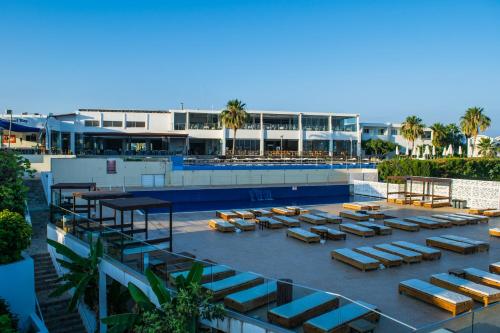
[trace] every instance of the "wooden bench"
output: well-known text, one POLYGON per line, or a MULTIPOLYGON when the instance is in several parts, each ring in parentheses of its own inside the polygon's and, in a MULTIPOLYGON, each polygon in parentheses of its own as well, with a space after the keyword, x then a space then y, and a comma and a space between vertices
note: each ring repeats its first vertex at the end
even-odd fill
POLYGON ((465 278, 474 282, 490 286, 496 288, 500 288, 500 276, 496 274, 490 273, 486 271, 481 270, 474 268, 468 268, 464 269, 465 274, 465 278))
POLYGON ((440 237, 430 237, 426 239, 426 245, 435 247, 455 252, 463 254, 469 254, 473 253, 477 251, 477 246, 470 244, 452 240, 440 237))
POLYGON ((418 218, 424 220, 431 221, 439 224, 441 228, 442 227, 445 228, 449 228, 453 226, 453 223, 449 220, 448 220, 437 218, 430 216, 417 216, 413 218, 418 218))
POLYGON ((440 237, 460 242, 471 244, 477 246, 477 250, 480 252, 484 252, 489 251, 490 246, 489 243, 468 238, 454 235, 441 235, 440 237))
POLYGON ((381 211, 375 210, 359 210, 354 212, 364 214, 369 216, 369 218, 376 219, 382 219, 386 217, 385 213, 381 211))
POLYGON ((440 219, 449 221, 453 224, 459 226, 467 225, 469 223, 467 219, 462 217, 454 217, 447 214, 434 214, 436 215, 432 215, 432 217, 440 219))
POLYGON ((444 215, 451 217, 452 218, 458 218, 466 220, 467 224, 477 224, 481 221, 480 220, 479 216, 475 215, 461 215, 449 213, 444 215))
POLYGON ((228 220, 232 218, 237 218, 238 216, 237 214, 232 211, 216 211, 216 216, 222 219, 227 221, 228 220))
POLYGON ((319 243, 320 241, 320 236, 314 233, 313 233, 301 228, 289 228, 286 233, 287 237, 291 237, 302 241, 308 243, 319 243))
POLYGON ((420 245, 405 241, 396 241, 391 244, 402 248, 420 253, 421 253, 424 260, 433 260, 440 259, 441 255, 441 251, 436 249, 425 246, 420 245))
POLYGON ((487 210, 483 212, 483 215, 489 217, 496 217, 500 216, 500 210, 494 209, 496 210, 487 210))
POLYGON ((271 211, 266 209, 250 209, 250 213, 251 211, 256 217, 260 216, 264 216, 269 217, 274 215, 275 214, 271 211))
POLYGON ((479 222, 483 222, 485 223, 489 222, 489 218, 481 215, 470 214, 466 213, 456 213, 452 215, 455 215, 469 217, 473 217, 477 219, 479 222))
POLYGON ((388 267, 392 267, 399 266, 403 263, 403 258, 399 256, 379 250, 369 246, 364 246, 353 249, 354 251, 375 259, 381 262, 384 266, 388 267))
POLYGON ((350 203, 344 203, 342 206, 343 208, 353 210, 378 210, 380 209, 380 205, 367 202, 352 202, 350 203))
POLYGON ((238 217, 244 219, 253 219, 255 217, 253 213, 251 211, 245 210, 233 210, 233 211, 237 216, 238 217))
POLYGON ((353 223, 344 223, 339 225, 339 229, 342 231, 353 234, 363 237, 370 237, 375 236, 375 231, 369 228, 364 227, 353 223))
POLYGON ((430 281, 433 284, 446 289, 466 295, 479 302, 482 302, 486 307, 490 303, 496 302, 500 300, 500 290, 473 282, 456 276, 445 273, 435 274, 431 276, 430 281))
POLYGON ((209 227, 215 230, 222 232, 234 232, 235 230, 235 226, 226 221, 222 219, 210 219, 208 223, 209 227))
POLYGON ((326 239, 339 240, 345 240, 346 238, 346 233, 333 229, 323 226, 315 226, 310 228, 310 231, 316 234, 317 234, 326 239))
POLYGON ((218 301, 222 299, 226 296, 233 293, 250 288, 257 285, 262 284, 264 281, 262 277, 253 273, 245 272, 246 273, 241 273, 228 278, 216 281, 203 284, 202 286, 208 293, 212 295, 212 301, 218 301))
POLYGON ((436 201, 432 202, 425 202, 423 203, 423 207, 428 208, 436 208, 445 207, 449 207, 452 205, 447 201, 441 201, 437 202, 436 201))
POLYGON ((467 211, 468 214, 481 215, 482 215, 484 211, 489 210, 486 208, 469 208, 467 211))
POLYGON ((391 235, 392 233, 392 228, 382 225, 370 222, 360 222, 356 224, 373 230, 374 230, 377 235, 391 235))
POLYGON ((259 216, 255 218, 256 223, 264 227, 271 229, 278 229, 283 227, 283 223, 275 219, 269 217, 263 216, 259 216))
POLYGON ((276 301, 277 291, 277 283, 273 281, 262 284, 256 286, 248 289, 237 292, 229 295, 224 298, 224 305, 229 308, 233 309, 239 312, 244 313, 253 310, 270 303, 276 301))
POLYGON ((250 222, 246 220, 239 218, 233 218, 228 221, 231 223, 237 228, 243 231, 252 231, 256 229, 256 225, 254 222, 250 222))
POLYGON ((458 314, 472 310, 473 305, 473 300, 469 297, 456 293, 417 279, 410 279, 399 283, 399 294, 403 293, 451 312, 455 316, 458 314))
POLYGON ((274 219, 283 223, 285 226, 290 227, 299 227, 301 222, 296 219, 288 216, 276 215, 278 216, 273 216, 273 220, 274 219))
POLYGON ((332 251, 330 256, 334 259, 345 263, 361 270, 364 271, 377 269, 380 265, 380 261, 357 252, 347 248, 341 248, 332 251))
POLYGON ((493 263, 489 265, 489 271, 492 273, 496 274, 500 274, 500 262, 495 262, 497 263, 493 263))
POLYGON ((358 221, 368 221, 370 217, 368 215, 359 213, 352 211, 340 211, 339 214, 339 216, 347 218, 358 221))
POLYGON ((378 245, 374 245, 374 248, 379 250, 393 254, 401 257, 405 263, 416 263, 421 262, 423 258, 421 253, 409 250, 396 246, 389 244, 376 244, 378 245))
POLYGON ((308 295, 292 301, 292 302, 279 306, 268 311, 267 315, 269 323, 277 324, 287 328, 294 328, 312 318, 338 307, 339 301, 337 297, 324 292, 315 292, 315 293, 308 295))
POLYGON ((338 224, 342 223, 342 218, 333 214, 328 213, 324 212, 316 212, 312 213, 312 214, 320 217, 325 219, 327 223, 338 224))
POLYGON ((490 228, 489 231, 489 235, 493 237, 500 237, 500 228, 490 228))
POLYGON ((390 219, 385 219, 384 221, 384 225, 389 226, 389 227, 402 230, 407 231, 415 232, 420 230, 420 226, 418 224, 402 220, 398 218, 394 218, 390 219))
POLYGON ((312 224, 318 225, 322 225, 326 224, 326 219, 312 214, 301 214, 303 215, 299 215, 298 218, 301 221, 306 222, 312 224))
POLYGON ((310 210, 299 206, 298 206, 286 206, 285 208, 289 210, 294 212, 295 214, 293 215, 306 214, 310 212, 310 210))
POLYGON ((288 209, 284 207, 274 207, 270 210, 274 213, 279 215, 288 216, 292 216, 296 215, 296 212, 288 209))
POLYGON ((409 222, 417 224, 422 228, 430 229, 434 229, 441 228, 441 224, 437 222, 424 219, 417 217, 405 217, 404 220, 409 222))
POLYGON ((373 305, 360 301, 355 301, 355 303, 349 303, 305 322, 303 326, 304 333, 338 333, 349 332, 348 324, 362 318, 372 322, 378 322, 380 315, 377 313, 378 309, 373 305))

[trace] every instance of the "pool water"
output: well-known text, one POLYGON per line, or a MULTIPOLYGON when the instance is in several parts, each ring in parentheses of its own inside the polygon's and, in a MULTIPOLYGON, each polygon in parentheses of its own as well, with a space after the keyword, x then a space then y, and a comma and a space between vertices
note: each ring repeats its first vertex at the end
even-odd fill
POLYGON ((173 164, 173 170, 245 170, 272 170, 295 169, 335 169, 358 168, 374 168, 377 166, 372 163, 351 163, 329 164, 304 164, 290 163, 266 164, 264 163, 260 164, 252 163, 247 164, 243 163, 241 164, 234 163, 226 164, 222 163, 220 164, 198 164, 194 165, 184 164, 173 164))
MULTIPOLYGON (((228 188, 206 189, 182 189, 155 191, 136 191, 132 192, 136 197, 145 196, 171 201, 173 204, 173 212, 180 212, 216 210, 242 208, 249 208, 266 207, 290 205, 305 205, 350 202, 349 185, 321 185, 319 186, 290 186, 268 187, 228 188)), ((164 211, 156 210, 151 213, 158 213, 164 211)))

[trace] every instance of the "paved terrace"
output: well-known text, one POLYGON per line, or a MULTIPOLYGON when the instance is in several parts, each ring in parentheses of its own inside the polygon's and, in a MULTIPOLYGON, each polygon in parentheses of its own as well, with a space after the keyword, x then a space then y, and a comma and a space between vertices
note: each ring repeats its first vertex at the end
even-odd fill
MULTIPOLYGON (((489 264, 500 260, 500 240, 488 237, 488 228, 500 226, 500 218, 491 219, 489 224, 468 225, 436 230, 422 229, 418 232, 408 232, 394 229, 392 235, 364 238, 349 234, 346 241, 328 241, 323 244, 308 244, 286 236, 286 229, 269 230, 269 229, 237 233, 222 233, 211 230, 208 226, 208 220, 215 217, 215 211, 201 212, 175 213, 174 218, 174 252, 187 251, 196 255, 198 259, 208 259, 231 266, 240 271, 250 271, 274 278, 291 278, 296 283, 340 294, 355 300, 362 300, 378 306, 382 312, 415 327, 421 327, 428 324, 450 318, 450 313, 423 302, 398 293, 398 283, 403 280, 417 278, 428 281, 432 274, 446 272, 452 268, 474 267, 488 271, 489 264), (431 236, 437 236, 442 234, 452 234, 490 242, 490 251, 466 255, 443 250, 441 259, 396 267, 363 272, 346 264, 331 259, 330 252, 335 249, 345 247, 351 248, 403 240, 425 245, 425 239, 431 236)), ((399 217, 437 214, 441 212, 459 212, 452 208, 429 209, 417 207, 394 205, 381 200, 382 208, 390 210, 391 215, 399 217)), ((165 235, 165 214, 153 215, 149 226, 158 234, 165 235)), ((335 213, 342 211, 341 204, 305 206, 335 213)), ((311 225, 302 222, 303 227, 308 229, 311 225)), ((479 308, 479 302, 474 305, 479 308)), ((329 227, 336 228, 336 224, 329 227)))

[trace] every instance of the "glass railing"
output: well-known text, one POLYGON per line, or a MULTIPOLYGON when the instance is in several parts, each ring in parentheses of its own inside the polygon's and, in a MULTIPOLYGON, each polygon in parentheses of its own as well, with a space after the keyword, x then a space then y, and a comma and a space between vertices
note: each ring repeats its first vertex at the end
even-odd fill
POLYGON ((219 130, 222 128, 220 124, 216 123, 192 123, 192 121, 189 125, 189 129, 200 130, 219 130))
MULTIPOLYGON (((100 224, 97 218, 90 219, 54 205, 51 210, 51 222, 59 228, 87 243, 101 237, 104 247, 104 259, 118 261, 137 273, 142 274, 147 267, 151 268, 165 283, 167 287, 175 291, 175 281, 177 276, 186 275, 193 264, 198 263, 204 266, 202 280, 203 288, 212 295, 212 301, 223 303, 229 317, 253 324, 274 332, 302 332, 307 325, 310 331, 327 325, 328 331, 348 331, 356 320, 362 318, 366 320, 365 325, 373 325, 374 332, 385 332, 398 333, 415 332, 414 328, 385 315, 377 306, 360 301, 351 300, 341 295, 312 288, 293 283, 289 280, 278 280, 266 277, 257 273, 237 270, 223 263, 217 263, 203 257, 198 258, 187 252, 175 253, 167 251, 169 244, 157 240, 168 234, 168 230, 156 230, 154 239, 144 240, 140 234, 131 234, 130 229, 122 230, 120 225, 113 225, 110 221, 100 224), (295 301, 297 312, 291 313, 290 307, 285 305, 295 301)), ((110 213, 105 211, 103 215, 110 213)))

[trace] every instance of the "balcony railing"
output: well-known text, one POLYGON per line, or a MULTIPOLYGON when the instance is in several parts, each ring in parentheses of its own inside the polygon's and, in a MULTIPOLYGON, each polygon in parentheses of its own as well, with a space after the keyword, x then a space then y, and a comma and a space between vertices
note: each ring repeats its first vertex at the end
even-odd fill
POLYGON ((200 130, 220 130, 222 127, 217 123, 190 123, 189 125, 189 129, 200 130))

